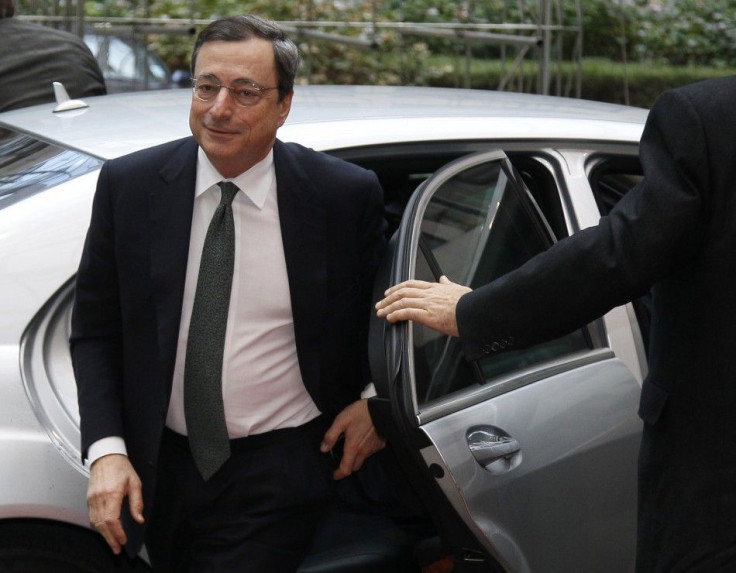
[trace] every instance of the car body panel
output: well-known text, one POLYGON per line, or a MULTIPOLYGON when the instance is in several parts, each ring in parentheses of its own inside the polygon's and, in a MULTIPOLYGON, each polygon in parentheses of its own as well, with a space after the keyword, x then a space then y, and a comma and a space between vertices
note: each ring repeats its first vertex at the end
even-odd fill
POLYGON ((625 477, 636 475, 636 459, 641 425, 635 414, 639 393, 628 369, 616 359, 586 366, 495 397, 421 426, 434 444, 421 452, 427 464, 440 464, 446 470, 440 484, 459 512, 479 528, 479 536, 494 557, 510 571, 633 571, 635 532, 632 499, 634 483, 625 477), (501 429, 521 444, 519 464, 511 469, 492 472, 480 465, 471 454, 467 441, 469 428, 486 426, 501 429))
POLYGON ((17 345, 5 344, 0 349, 0 376, 2 396, 0 403, 0 493, 0 520, 20 518, 41 518, 88 526, 89 521, 86 506, 86 495, 87 479, 74 464, 70 464, 69 451, 61 449, 50 437, 48 428, 39 422, 36 411, 29 400, 24 385, 20 383, 18 371, 19 351, 17 345))

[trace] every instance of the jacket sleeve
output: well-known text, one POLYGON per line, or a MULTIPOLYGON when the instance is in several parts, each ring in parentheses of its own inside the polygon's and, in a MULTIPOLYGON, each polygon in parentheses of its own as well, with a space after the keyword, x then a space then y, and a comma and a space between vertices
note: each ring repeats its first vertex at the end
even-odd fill
POLYGON ((690 260, 702 244, 708 210, 708 180, 705 135, 697 110, 685 94, 676 90, 664 94, 658 99, 647 120, 640 147, 640 154, 645 176, 598 225, 568 237, 505 276, 462 297, 456 310, 461 343, 468 358, 474 360, 496 352, 493 341, 513 341, 512 348, 521 348, 561 336, 597 318, 612 308, 644 294, 659 280, 690 260))
POLYGON ((124 436, 122 417, 122 326, 117 273, 115 259, 113 203, 109 186, 107 166, 103 166, 99 179, 92 210, 91 222, 85 242, 76 280, 74 305, 72 310, 70 343, 72 362, 78 390, 78 398, 81 421, 82 457, 86 457, 89 445, 99 439, 110 436, 124 436))

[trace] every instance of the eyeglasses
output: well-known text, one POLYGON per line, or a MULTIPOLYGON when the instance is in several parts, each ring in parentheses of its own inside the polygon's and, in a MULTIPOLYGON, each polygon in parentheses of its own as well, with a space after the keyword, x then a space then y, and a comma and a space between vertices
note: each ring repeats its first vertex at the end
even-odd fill
POLYGON ((267 91, 280 89, 277 87, 263 87, 248 81, 237 81, 231 86, 227 86, 222 84, 212 77, 205 76, 197 78, 192 81, 194 96, 201 101, 208 102, 215 100, 219 93, 221 88, 228 89, 233 99, 239 106, 246 107, 250 107, 256 105, 267 91))

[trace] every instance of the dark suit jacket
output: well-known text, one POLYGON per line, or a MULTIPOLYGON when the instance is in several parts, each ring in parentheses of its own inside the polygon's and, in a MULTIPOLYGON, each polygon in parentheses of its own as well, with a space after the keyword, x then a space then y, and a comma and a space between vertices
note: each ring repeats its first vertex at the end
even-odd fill
POLYGON ((456 310, 460 334, 467 356, 473 360, 492 353, 492 342, 513 339, 517 348, 564 334, 600 316, 613 307, 640 296, 653 287, 653 304, 648 378, 643 383, 640 412, 644 425, 639 471, 639 571, 651 571, 698 571, 736 570, 736 285, 736 76, 691 85, 661 95, 650 114, 639 149, 646 176, 597 227, 574 234, 510 274, 462 298, 456 310), (730 569, 717 569, 730 558, 730 569))
MULTIPOLYGON (((175 358, 188 253, 198 146, 191 137, 107 162, 100 173, 91 222, 78 273, 72 319, 71 352, 78 388, 83 456, 94 441, 107 436, 123 436, 132 463, 142 479, 145 509, 151 509, 159 445, 167 411, 175 358)), ((366 341, 373 276, 385 246, 382 190, 374 173, 294 144, 276 142, 274 150, 279 212, 291 297, 298 359, 305 386, 321 411, 330 418, 358 397, 367 379, 366 341)), ((129 537, 128 552, 137 552, 143 532, 122 511, 129 537)))
POLYGON ((42 103, 54 102, 55 98, 52 81, 62 82, 72 98, 106 94, 105 81, 97 61, 83 40, 74 34, 11 17, 0 19, 0 78, 0 112, 42 103))

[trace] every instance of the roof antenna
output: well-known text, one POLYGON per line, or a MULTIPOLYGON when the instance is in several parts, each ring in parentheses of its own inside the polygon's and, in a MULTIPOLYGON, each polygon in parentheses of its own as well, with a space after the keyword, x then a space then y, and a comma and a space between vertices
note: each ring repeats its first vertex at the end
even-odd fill
POLYGON ((67 111, 89 107, 88 104, 81 100, 71 99, 62 83, 58 82, 53 82, 53 87, 57 105, 53 110, 54 113, 67 111))

